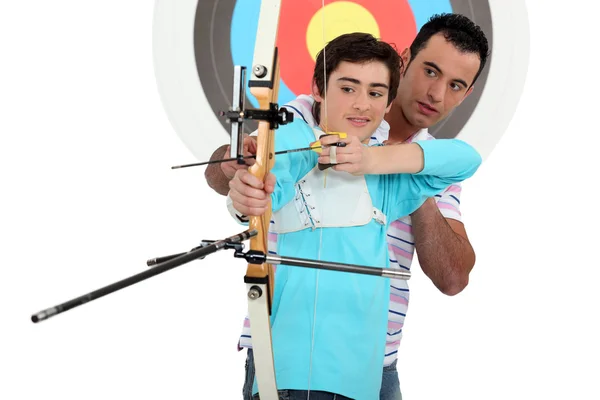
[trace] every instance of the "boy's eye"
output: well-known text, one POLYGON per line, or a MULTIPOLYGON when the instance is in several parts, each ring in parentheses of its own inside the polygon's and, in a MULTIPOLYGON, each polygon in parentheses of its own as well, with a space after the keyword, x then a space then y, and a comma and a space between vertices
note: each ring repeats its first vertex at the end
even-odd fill
POLYGON ((348 93, 353 92, 353 89, 349 87, 342 87, 342 89, 343 91, 348 93))
POLYGON ((434 70, 427 68, 425 68, 425 71, 428 76, 432 77, 436 76, 436 74, 434 70))

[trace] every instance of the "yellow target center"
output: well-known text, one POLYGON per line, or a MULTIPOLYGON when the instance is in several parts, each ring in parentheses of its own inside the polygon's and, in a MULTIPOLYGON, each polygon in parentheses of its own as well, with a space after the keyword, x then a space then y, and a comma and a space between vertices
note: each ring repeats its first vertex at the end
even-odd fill
POLYGON ((371 13, 361 5, 347 1, 340 1, 326 5, 315 13, 308 25, 306 37, 307 48, 314 62, 318 53, 327 43, 339 36, 347 33, 358 32, 371 33, 375 38, 380 38, 380 33, 378 23, 371 13), (326 28, 323 31, 323 22, 326 28))

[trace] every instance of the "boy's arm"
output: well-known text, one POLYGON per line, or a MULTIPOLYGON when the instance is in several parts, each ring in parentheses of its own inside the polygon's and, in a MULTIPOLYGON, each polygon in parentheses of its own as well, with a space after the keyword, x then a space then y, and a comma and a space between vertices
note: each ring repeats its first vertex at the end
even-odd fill
POLYGON ((379 146, 365 147, 363 151, 363 159, 360 163, 357 172, 361 174, 370 174, 374 175, 383 174, 402 174, 400 173, 414 174, 423 170, 424 166, 424 153, 421 146, 416 142, 408 144, 399 144, 387 146, 379 146))
POLYGON ((408 199, 433 197, 451 185, 466 180, 474 174, 482 162, 481 156, 473 147, 463 141, 455 139, 439 139, 414 142, 410 144, 404 144, 366 148, 364 153, 369 154, 360 161, 362 173, 373 175, 387 175, 386 180, 399 184, 398 188, 391 191, 400 193, 399 202, 408 199))
MULTIPOLYGON (((314 168, 317 163, 318 155, 312 151, 302 151, 289 153, 276 156, 274 166, 271 171, 276 177, 275 189, 271 196, 273 213, 277 211, 294 198, 296 190, 295 185, 298 181, 314 168)), ((313 131, 306 123, 300 120, 296 120, 292 123, 281 127, 276 131, 275 140, 275 152, 308 147, 315 139, 313 131)))
MULTIPOLYGON (((238 222, 247 222, 247 215, 261 215, 269 205, 269 200, 273 212, 277 211, 295 197, 295 183, 305 175, 316 165, 317 159, 316 153, 309 151, 284 154, 276 156, 274 165, 270 174, 275 178, 273 187, 269 190, 268 185, 264 186, 246 171, 238 171, 229 185, 230 189, 227 200, 229 211, 238 222)), ((301 121, 280 127, 275 133, 275 151, 287 150, 307 146, 315 138, 311 128, 301 121)))
POLYGON ((356 137, 340 139, 333 135, 321 140, 322 145, 329 145, 335 141, 341 141, 346 142, 346 147, 324 149, 318 160, 321 163, 331 163, 333 158, 332 151, 336 153, 334 170, 343 171, 356 175, 416 174, 426 176, 434 176, 445 180, 449 183, 439 189, 440 190, 455 182, 459 182, 473 175, 481 163, 481 157, 474 148, 465 142, 457 139, 443 139, 413 142, 409 144, 399 144, 387 146, 376 146, 368 147, 358 141, 356 137))
POLYGON ((479 153, 470 145, 462 140, 454 139, 440 139, 436 140, 420 141, 413 143, 420 146, 423 152, 423 167, 420 171, 410 175, 412 184, 416 186, 422 196, 431 197, 439 193, 446 188, 454 183, 461 182, 471 177, 477 170, 481 164, 482 159, 479 153))
POLYGON ((400 144, 388 146, 375 146, 366 148, 362 170, 363 174, 398 174, 403 173, 423 175, 430 175, 451 180, 449 184, 462 181, 473 175, 481 163, 481 157, 475 149, 464 141, 456 139, 440 139, 436 140, 420 141, 407 144, 400 144))

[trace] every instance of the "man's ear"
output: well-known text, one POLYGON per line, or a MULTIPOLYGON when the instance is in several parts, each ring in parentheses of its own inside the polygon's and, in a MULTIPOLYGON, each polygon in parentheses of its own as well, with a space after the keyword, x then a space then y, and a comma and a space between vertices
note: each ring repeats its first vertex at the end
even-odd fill
POLYGON ((408 64, 410 60, 410 47, 409 49, 408 47, 404 49, 400 55, 402 62, 401 75, 405 74, 408 64))
POLYGON ((393 105, 395 100, 391 102, 388 106, 385 111, 385 114, 389 113, 390 109, 391 111, 392 105, 393 105))
POLYGON ((312 84, 312 95, 316 102, 322 102, 323 100, 323 98, 322 98, 318 87, 315 79, 313 79, 312 84))
POLYGON ((467 91, 463 97, 458 104, 459 105, 471 94, 474 88, 474 85, 472 85, 467 91))

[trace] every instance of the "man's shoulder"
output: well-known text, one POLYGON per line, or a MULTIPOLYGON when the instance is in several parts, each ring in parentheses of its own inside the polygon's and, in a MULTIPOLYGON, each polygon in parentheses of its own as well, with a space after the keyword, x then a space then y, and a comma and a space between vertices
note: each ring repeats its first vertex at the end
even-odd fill
POLYGON ((312 114, 312 109, 314 102, 314 98, 309 95, 299 95, 297 98, 286 103, 283 106, 293 113, 297 117, 298 117, 307 124, 311 126, 317 125, 315 121, 312 114))
POLYGON ((417 132, 407 140, 406 139, 406 143, 410 143, 418 141, 433 140, 435 140, 435 137, 429 133, 428 129, 424 128, 417 132))
POLYGON ((275 132, 277 138, 275 142, 277 147, 281 150, 281 145, 289 146, 289 145, 301 147, 309 146, 307 145, 315 140, 315 131, 316 127, 311 125, 298 117, 290 123, 280 126, 275 132))
POLYGON ((369 145, 374 145, 383 144, 389 137, 390 124, 384 119, 381 123, 373 133, 370 138, 369 145))

